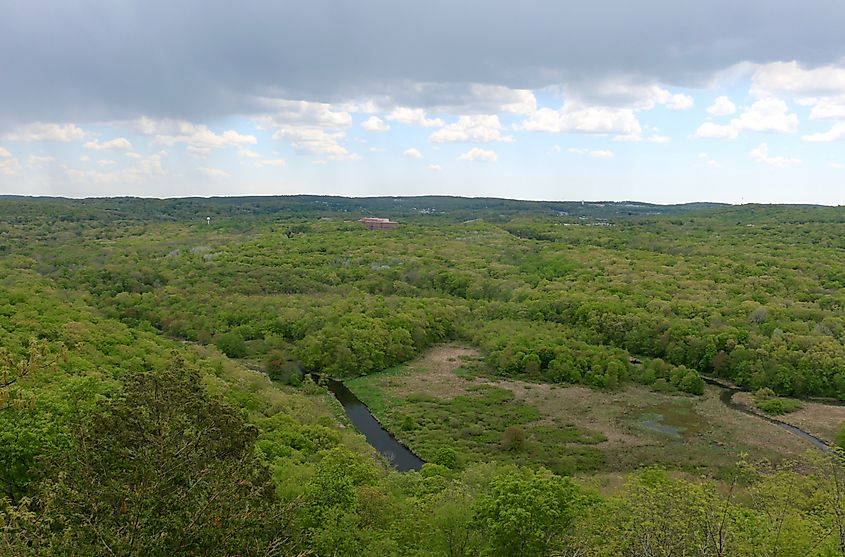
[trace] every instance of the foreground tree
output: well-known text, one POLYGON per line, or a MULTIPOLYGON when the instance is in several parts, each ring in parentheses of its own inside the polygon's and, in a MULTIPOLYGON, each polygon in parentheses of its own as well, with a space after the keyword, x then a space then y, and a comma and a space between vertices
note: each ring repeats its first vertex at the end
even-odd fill
POLYGON ((278 504, 268 472, 256 456, 253 448, 257 431, 244 423, 238 411, 210 397, 203 389, 198 372, 187 369, 178 359, 166 370, 127 377, 123 397, 107 403, 77 430, 73 451, 47 466, 47 478, 36 487, 36 496, 26 507, 32 514, 23 513, 19 507, 13 515, 17 525, 16 539, 7 532, 6 543, 30 554, 69 555, 276 555, 284 553, 290 541, 283 533, 293 513, 278 504))
POLYGON ((476 505, 475 514, 478 525, 488 537, 490 555, 507 555, 516 557, 543 556, 555 554, 566 547, 571 525, 578 514, 584 511, 588 504, 588 498, 570 479, 558 476, 546 470, 534 471, 527 469, 518 469, 499 476, 492 481, 489 494, 481 498, 476 505))

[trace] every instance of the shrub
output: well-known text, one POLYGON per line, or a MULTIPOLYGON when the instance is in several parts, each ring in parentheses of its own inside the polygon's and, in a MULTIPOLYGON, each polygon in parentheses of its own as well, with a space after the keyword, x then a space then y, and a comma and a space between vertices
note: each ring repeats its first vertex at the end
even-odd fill
POLYGON ((501 444, 504 449, 510 451, 518 451, 524 448, 525 442, 525 432, 521 427, 515 426, 509 427, 503 432, 501 444))
POLYGON ((434 458, 432 459, 432 463, 443 466, 451 470, 458 469, 459 463, 457 452, 453 449, 449 447, 440 447, 435 454, 434 458))
POLYGON ((215 342, 216 346, 230 358, 244 358, 247 354, 247 349, 245 341, 242 336, 236 333, 226 333, 218 337, 215 342))
POLYGON ((765 413, 772 415, 780 415, 796 411, 801 408, 801 403, 797 400, 778 397, 756 401, 756 406, 765 413))

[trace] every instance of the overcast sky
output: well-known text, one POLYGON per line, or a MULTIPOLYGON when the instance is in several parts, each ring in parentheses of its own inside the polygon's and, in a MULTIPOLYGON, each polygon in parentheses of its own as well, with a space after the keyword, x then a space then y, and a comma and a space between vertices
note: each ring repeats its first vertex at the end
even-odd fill
POLYGON ((599 199, 652 201, 801 202, 845 205, 845 3, 841 1, 713 0, 706 2, 595 0, 589 2, 444 0, 176 1, 0 0, 0 194, 87 196, 133 195, 154 197, 263 194, 412 195, 439 194, 540 199, 599 199))

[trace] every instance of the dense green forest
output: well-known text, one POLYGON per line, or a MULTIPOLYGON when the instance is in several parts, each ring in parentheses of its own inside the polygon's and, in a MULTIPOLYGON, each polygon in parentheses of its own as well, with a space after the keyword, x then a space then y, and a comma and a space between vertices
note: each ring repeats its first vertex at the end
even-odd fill
POLYGON ((845 555, 845 473, 836 454, 765 463, 755 454, 732 454, 734 466, 715 475, 669 460, 611 469, 596 434, 574 429, 535 428, 571 465, 556 467, 524 448, 520 429, 538 416, 493 388, 457 407, 424 400, 420 417, 440 411, 471 423, 485 405, 509 409, 483 426, 496 442, 437 446, 428 439, 419 440, 427 462, 419 472, 397 473, 353 430, 316 375, 346 379, 380 374, 447 340, 475 346, 483 356, 471 373, 541 385, 580 385, 624 398, 632 387, 692 399, 705 393, 704 375, 785 397, 845 400, 845 209, 808 206, 651 205, 640 203, 562 203, 437 197, 357 199, 299 196, 176 200, 0 198, 0 555, 443 555, 814 556, 845 555), (366 230, 355 221, 362 216, 391 217, 401 224, 394 230, 366 230), (608 468, 620 473, 612 482, 597 479, 608 468))

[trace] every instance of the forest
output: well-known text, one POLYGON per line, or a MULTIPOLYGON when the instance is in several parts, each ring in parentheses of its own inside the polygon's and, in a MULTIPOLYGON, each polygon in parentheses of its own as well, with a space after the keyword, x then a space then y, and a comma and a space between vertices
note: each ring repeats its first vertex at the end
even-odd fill
MULTIPOLYGON (((631 556, 845 556, 845 432, 837 423, 817 435, 832 448, 820 452, 761 420, 747 437, 768 438, 770 447, 722 435, 716 381, 743 392, 768 416, 845 403, 845 209, 819 206, 545 202, 439 197, 369 198, 296 196, 263 198, 107 199, 0 197, 0 555, 631 556), (385 426, 426 462, 419 471, 400 473, 355 430, 321 378, 343 379, 385 426), (590 399, 589 412, 634 404, 705 416, 709 424, 689 425, 689 437, 644 430, 628 415, 613 418, 626 436, 649 439, 629 452, 599 418, 580 418, 562 400, 569 395, 590 399), (422 373, 442 347, 458 347, 441 376, 422 373), (364 216, 388 217, 400 223, 394 230, 367 230, 355 221, 364 216)), ((736 423, 759 419, 736 413, 736 423)))

